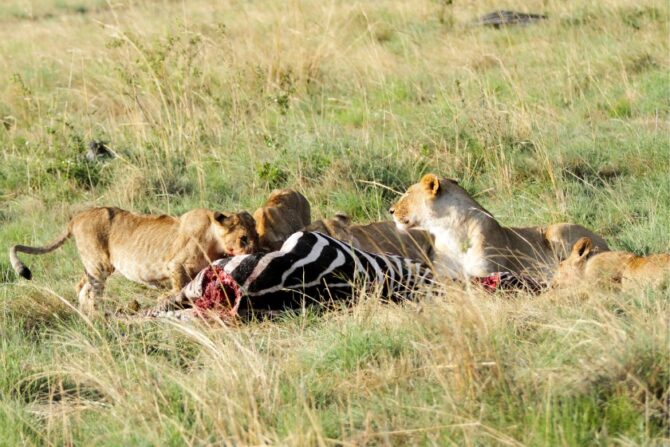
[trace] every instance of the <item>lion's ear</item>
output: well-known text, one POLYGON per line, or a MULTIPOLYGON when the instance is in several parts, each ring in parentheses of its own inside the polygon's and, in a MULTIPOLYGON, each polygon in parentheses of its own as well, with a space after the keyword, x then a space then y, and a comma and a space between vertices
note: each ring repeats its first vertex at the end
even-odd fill
POLYGON ((437 196, 440 191, 440 182, 438 178, 433 174, 425 174, 421 180, 421 183, 428 193, 429 192, 432 196, 437 196))
POLYGON ((231 216, 224 213, 223 213, 216 211, 213 215, 214 220, 223 225, 226 221, 226 220, 230 218, 231 216))
POLYGON ((242 211, 238 213, 237 214, 238 218, 241 220, 253 221, 254 220, 253 216, 248 212, 246 211, 242 211))
POLYGON ((342 213, 336 213, 333 219, 339 222, 343 225, 348 226, 351 224, 351 217, 346 214, 342 213))
POLYGON ((582 237, 573 245, 572 252, 571 256, 573 256, 580 260, 586 259, 590 253, 593 247, 593 244, 591 239, 587 237, 582 237))
POLYGON ((239 221, 242 225, 254 228, 256 227, 256 221, 254 217, 250 213, 246 211, 243 211, 237 214, 239 221))

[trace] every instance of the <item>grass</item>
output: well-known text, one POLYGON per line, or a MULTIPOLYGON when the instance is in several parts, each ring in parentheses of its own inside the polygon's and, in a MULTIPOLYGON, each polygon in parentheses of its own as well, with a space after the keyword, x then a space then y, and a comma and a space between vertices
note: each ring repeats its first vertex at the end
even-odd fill
MULTIPOLYGON (((613 247, 642 254, 670 251, 670 125, 669 32, 670 10, 664 1, 512 1, 503 7, 547 14, 550 19, 537 25, 496 30, 471 26, 474 18, 503 6, 495 2, 322 2, 298 0, 285 4, 274 2, 7 0, 0 7, 0 195, 0 241, 5 250, 14 243, 40 244, 57 235, 74 211, 93 205, 113 205, 141 212, 180 213, 197 206, 226 210, 255 209, 274 187, 294 186, 309 198, 315 219, 346 211, 358 222, 388 219, 387 210, 395 195, 428 171, 455 177, 507 226, 572 220, 601 233, 613 247), (89 140, 106 141, 117 157, 89 163, 84 156, 89 140)), ((71 242, 54 254, 26 258, 36 277, 32 283, 17 280, 6 258, 0 261, 0 445, 136 445, 270 444, 303 445, 663 445, 669 441, 669 291, 641 291, 635 294, 573 293, 507 297, 445 288, 417 304, 385 306, 366 295, 353 308, 291 314, 277 320, 230 328, 83 320, 71 306, 81 267, 71 242)), ((110 281, 105 307, 115 307, 136 299, 149 304, 158 293, 117 278, 110 281)))

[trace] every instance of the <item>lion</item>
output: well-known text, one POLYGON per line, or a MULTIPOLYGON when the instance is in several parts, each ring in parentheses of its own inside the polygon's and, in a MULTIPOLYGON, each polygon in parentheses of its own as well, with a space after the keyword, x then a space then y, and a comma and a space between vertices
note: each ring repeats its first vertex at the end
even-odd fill
POLYGON ((261 249, 268 251, 274 251, 279 250, 286 239, 292 234, 300 230, 311 222, 311 215, 310 204, 302 194, 292 189, 273 190, 265 204, 254 212, 253 216, 256 222, 256 227, 260 242, 261 249))
POLYGON ((433 252, 433 239, 427 232, 420 230, 411 230, 407 232, 400 232, 393 221, 387 221, 375 222, 363 225, 352 225, 351 218, 344 214, 338 213, 333 218, 320 220, 313 222, 303 230, 307 231, 318 231, 340 240, 347 242, 356 248, 366 251, 379 254, 389 253, 430 264, 433 252))
POLYGON ((304 226, 301 230, 311 232, 320 232, 334 238, 351 244, 356 248, 361 249, 360 245, 353 235, 351 228, 352 224, 351 219, 348 215, 341 213, 337 213, 334 217, 326 219, 322 219, 311 222, 309 225, 304 226))
POLYGON ((393 221, 380 221, 371 223, 364 225, 351 225, 351 231, 354 237, 358 242, 360 248, 366 251, 380 254, 389 253, 430 264, 433 256, 433 239, 430 234, 422 230, 412 229, 406 232, 399 231, 397 227, 393 221))
POLYGON ((561 262, 552 282, 552 286, 556 288, 566 288, 578 285, 608 289, 615 288, 630 289, 648 286, 657 287, 670 284, 670 254, 658 254, 642 257, 624 251, 612 251, 600 252, 590 237, 582 237, 574 244, 570 256, 561 262))
POLYGON ((602 251, 609 250, 606 241, 595 233, 577 224, 558 224, 516 228, 503 226, 459 185, 457 181, 450 179, 439 179, 433 174, 426 174, 419 183, 411 186, 389 210, 398 228, 403 231, 415 228, 425 229, 435 238, 434 265, 439 275, 445 275, 453 279, 466 279, 472 277, 484 277, 499 271, 506 271, 534 276, 543 279, 550 278, 559 262, 567 256, 567 251, 579 237, 589 236, 602 251))
POLYGON ((86 273, 77 287, 80 310, 89 313, 93 313, 96 298, 102 296, 106 279, 115 271, 132 281, 155 287, 170 280, 173 293, 177 293, 195 274, 208 265, 210 261, 225 256, 252 253, 258 250, 258 237, 252 216, 246 212, 234 214, 195 208, 178 218, 165 215, 142 215, 112 207, 97 207, 77 213, 70 221, 66 230, 55 240, 43 247, 16 245, 10 249, 10 261, 17 274, 27 279, 32 279, 32 273, 18 258, 17 253, 44 254, 57 249, 73 236, 86 273))

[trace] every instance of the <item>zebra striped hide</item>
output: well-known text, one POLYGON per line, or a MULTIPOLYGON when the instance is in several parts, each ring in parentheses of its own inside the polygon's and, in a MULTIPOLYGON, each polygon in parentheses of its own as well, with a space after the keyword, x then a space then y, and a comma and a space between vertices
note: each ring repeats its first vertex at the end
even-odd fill
POLYGON ((394 255, 378 255, 359 250, 346 243, 317 232, 297 232, 289 237, 279 251, 229 257, 214 261, 211 266, 202 271, 171 301, 147 313, 152 317, 170 310, 193 306, 196 310, 218 308, 229 317, 243 310, 275 310, 298 308, 313 302, 321 303, 333 300, 353 300, 353 284, 361 284, 380 291, 383 297, 393 300, 411 299, 419 287, 433 282, 432 271, 421 263, 394 255))

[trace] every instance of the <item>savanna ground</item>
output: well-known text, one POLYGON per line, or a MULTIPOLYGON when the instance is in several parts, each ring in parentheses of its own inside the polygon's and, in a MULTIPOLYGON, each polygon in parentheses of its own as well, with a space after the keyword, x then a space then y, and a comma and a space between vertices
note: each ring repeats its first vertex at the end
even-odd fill
MULTIPOLYGON (((643 254, 670 250, 669 7, 665 1, 428 1, 333 1, 5 0, 0 6, 0 239, 3 253, 14 243, 40 244, 54 238, 74 211, 93 205, 114 205, 141 212, 178 214, 197 206, 226 210, 255 209, 274 187, 295 186, 312 201, 314 219, 344 211, 360 222, 384 219, 396 193, 429 171, 456 178, 508 226, 563 221, 578 222, 603 234, 613 247, 643 254), (473 18, 501 7, 548 14, 549 19, 536 25, 496 30, 472 26, 473 18), (90 140, 107 140, 117 157, 90 163, 83 156, 90 140)), ((182 326, 165 322, 130 325, 116 321, 85 320, 73 310, 74 286, 82 271, 72 242, 52 255, 24 258, 34 271, 34 282, 17 281, 5 254, 0 261, 0 444, 5 445, 258 445, 661 445, 668 442, 670 361, 668 330, 669 292, 641 290, 636 294, 556 292, 537 297, 484 295, 475 291, 441 290, 417 304, 383 305, 365 295, 354 308, 296 314, 237 327, 182 326)), ((136 298, 150 304, 159 294, 116 277, 110 282, 104 307, 112 308, 136 298)))

